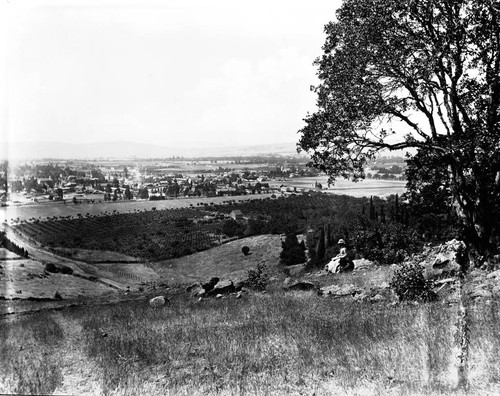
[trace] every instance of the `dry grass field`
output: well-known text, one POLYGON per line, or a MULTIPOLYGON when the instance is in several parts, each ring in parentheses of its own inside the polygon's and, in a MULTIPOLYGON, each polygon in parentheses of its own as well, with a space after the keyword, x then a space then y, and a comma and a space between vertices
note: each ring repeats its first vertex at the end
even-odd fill
MULTIPOLYGON (((66 294, 92 296, 92 303, 70 306, 64 301, 55 308, 54 302, 40 303, 51 309, 29 313, 30 307, 22 309, 25 314, 0 316, 0 393, 31 394, 126 395, 466 395, 500 394, 500 365, 499 302, 480 303, 469 302, 469 359, 466 371, 467 389, 458 389, 458 354, 457 333, 458 305, 442 300, 434 303, 394 304, 388 301, 368 302, 348 297, 323 297, 314 292, 284 291, 283 286, 284 275, 278 262, 281 243, 279 235, 261 235, 233 241, 209 250, 172 260, 153 263, 118 263, 86 264, 101 276, 119 279, 150 276, 158 286, 154 294, 151 287, 129 293, 114 291, 107 286, 67 274, 57 273, 46 274, 43 264, 35 260, 2 260, 2 287, 8 297, 51 296, 55 289, 66 298, 66 294), (265 264, 271 280, 266 292, 248 290, 239 299, 235 293, 220 298, 191 297, 184 289, 187 284, 216 276, 237 281, 242 279, 259 264, 265 264), (164 306, 152 307, 148 299, 158 294, 165 294, 170 301, 164 306), (250 254, 243 255, 242 246, 250 247, 250 254)), ((302 277, 319 285, 352 285, 366 289, 387 284, 392 273, 391 266, 369 266, 349 274, 306 273, 302 277)))
POLYGON ((467 391, 457 389, 456 346, 454 336, 457 307, 445 304, 396 305, 361 303, 321 297, 309 292, 286 292, 272 287, 267 293, 250 293, 242 298, 204 299, 200 301, 182 294, 172 295, 170 303, 162 307, 150 307, 146 300, 92 308, 80 307, 69 310, 46 312, 0 321, 0 392, 30 394, 129 395, 414 395, 498 394, 500 390, 500 337, 498 333, 498 305, 471 307, 472 322, 467 391))
POLYGON ((170 284, 183 284, 200 280, 207 280, 214 276, 229 279, 235 282, 246 278, 249 269, 256 268, 258 264, 263 263, 271 269, 276 267, 279 262, 279 254, 281 250, 281 239, 279 235, 260 235, 229 242, 205 251, 175 259, 153 263, 148 265, 159 274, 160 278, 170 284), (245 256, 242 252, 242 246, 248 246, 251 253, 245 256))

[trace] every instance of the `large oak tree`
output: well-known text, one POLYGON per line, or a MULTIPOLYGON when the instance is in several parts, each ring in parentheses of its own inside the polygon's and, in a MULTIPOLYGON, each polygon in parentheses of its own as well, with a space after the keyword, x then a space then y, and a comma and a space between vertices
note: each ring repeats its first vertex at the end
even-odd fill
POLYGON ((320 83, 313 89, 317 95, 317 111, 306 116, 298 147, 311 155, 313 165, 329 174, 330 178, 346 177, 356 180, 363 178, 365 165, 382 150, 412 149, 434 159, 433 163, 445 170, 453 203, 463 222, 469 244, 483 255, 491 254, 495 248, 500 227, 500 127, 499 123, 500 81, 500 2, 496 0, 344 0, 335 20, 325 26, 326 39, 322 55, 315 60, 320 83))

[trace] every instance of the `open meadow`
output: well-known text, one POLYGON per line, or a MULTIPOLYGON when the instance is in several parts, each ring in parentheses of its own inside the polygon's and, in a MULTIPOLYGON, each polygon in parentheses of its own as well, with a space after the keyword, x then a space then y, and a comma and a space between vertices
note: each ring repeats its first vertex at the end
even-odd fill
POLYGON ((0 392, 30 394, 129 395, 305 395, 412 395, 499 394, 500 338, 498 334, 498 304, 471 307, 472 322, 467 391, 457 390, 457 346, 454 340, 457 307, 443 303, 386 305, 365 303, 322 297, 310 292, 287 292, 271 287, 267 293, 251 292, 238 299, 233 295, 220 299, 196 299, 180 293, 170 295, 170 304, 160 307, 151 307, 146 300, 90 308, 82 307, 0 320, 0 392))

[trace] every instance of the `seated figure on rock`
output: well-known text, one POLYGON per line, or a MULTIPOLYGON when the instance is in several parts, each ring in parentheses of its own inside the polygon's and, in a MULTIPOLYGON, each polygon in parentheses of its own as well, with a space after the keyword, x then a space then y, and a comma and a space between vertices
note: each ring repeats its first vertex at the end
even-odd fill
POLYGON ((352 271, 354 268, 354 264, 352 260, 348 251, 346 243, 344 239, 340 239, 338 242, 339 248, 340 246, 340 251, 338 255, 332 258, 332 260, 325 266, 325 270, 327 270, 333 273, 336 273, 352 271))

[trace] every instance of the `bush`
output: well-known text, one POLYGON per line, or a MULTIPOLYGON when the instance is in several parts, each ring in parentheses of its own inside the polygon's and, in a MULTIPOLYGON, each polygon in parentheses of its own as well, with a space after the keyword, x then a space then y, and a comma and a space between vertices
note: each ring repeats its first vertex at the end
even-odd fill
POLYGON ((58 271, 58 269, 55 264, 51 263, 47 263, 45 266, 45 271, 52 273, 57 273, 58 271))
POLYGON ((243 246, 242 248, 242 252, 245 256, 249 254, 250 250, 251 249, 247 246, 243 246))
POLYGON ((269 276, 267 272, 267 268, 265 264, 259 263, 256 269, 250 269, 248 272, 248 279, 246 284, 249 288, 257 290, 265 290, 269 282, 269 276))
POLYGON ((423 243, 414 230, 400 223, 391 223, 387 224, 381 223, 372 223, 364 229, 358 230, 354 233, 354 241, 357 251, 361 252, 365 258, 383 264, 401 263, 407 255, 419 250, 423 243))
POLYGON ((390 282, 390 287, 394 290, 400 301, 423 301, 425 302, 437 300, 437 295, 432 289, 432 282, 425 279, 422 266, 415 263, 404 263, 401 267, 396 270, 390 282))

